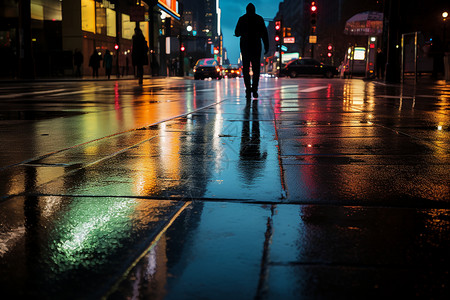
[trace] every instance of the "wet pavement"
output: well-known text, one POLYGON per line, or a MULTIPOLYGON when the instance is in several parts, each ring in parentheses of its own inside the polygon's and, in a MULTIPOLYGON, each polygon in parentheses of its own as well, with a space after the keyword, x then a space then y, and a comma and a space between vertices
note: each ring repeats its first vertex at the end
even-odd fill
POLYGON ((0 286, 6 299, 38 297, 48 299, 320 299, 401 297, 406 298, 447 299, 450 295, 450 147, 450 86, 442 82, 404 86, 365 81, 315 78, 287 79, 262 78, 259 100, 246 102, 242 80, 200 81, 178 78, 146 79, 142 87, 130 80, 107 81, 47 82, 0 85, 0 286))

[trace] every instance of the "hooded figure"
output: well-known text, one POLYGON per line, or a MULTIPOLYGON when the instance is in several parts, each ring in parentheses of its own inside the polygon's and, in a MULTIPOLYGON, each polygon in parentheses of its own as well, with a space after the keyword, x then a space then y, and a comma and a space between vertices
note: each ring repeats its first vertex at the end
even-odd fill
POLYGON ((261 39, 264 45, 265 53, 268 52, 269 45, 267 29, 264 22, 263 18, 255 13, 255 6, 251 3, 249 3, 246 8, 246 14, 240 17, 235 29, 235 36, 240 37, 240 48, 242 56, 243 70, 244 81, 246 89, 246 98, 249 99, 252 93, 254 98, 258 98, 258 88, 260 72, 261 49, 262 51, 261 43, 261 39), (253 76, 252 80, 250 80, 250 62, 252 66, 253 76))
POLYGON ((135 29, 135 33, 132 38, 132 62, 135 67, 136 65, 137 72, 137 76, 139 81, 139 85, 143 83, 143 65, 148 65, 148 49, 147 42, 140 28, 136 27, 135 29))

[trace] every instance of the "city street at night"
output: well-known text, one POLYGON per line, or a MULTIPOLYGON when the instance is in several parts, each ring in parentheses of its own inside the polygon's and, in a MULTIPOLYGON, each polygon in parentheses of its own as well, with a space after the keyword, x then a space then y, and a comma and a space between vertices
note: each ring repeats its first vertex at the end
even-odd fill
POLYGON ((194 80, 189 77, 145 77, 142 86, 134 79, 106 80, 0 81, 0 284, 2 299, 384 299, 393 298, 450 299, 450 85, 444 81, 423 79, 417 84, 396 84, 358 79, 294 78, 261 77, 258 99, 246 100, 243 78, 194 80))

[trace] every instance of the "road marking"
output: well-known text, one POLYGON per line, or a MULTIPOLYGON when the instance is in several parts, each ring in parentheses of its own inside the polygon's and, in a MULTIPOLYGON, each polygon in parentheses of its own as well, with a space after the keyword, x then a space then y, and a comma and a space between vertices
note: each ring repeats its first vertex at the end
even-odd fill
POLYGON ((320 86, 316 87, 313 87, 302 90, 299 90, 299 92, 307 93, 310 92, 314 92, 319 90, 326 89, 329 87, 327 86, 320 86))
POLYGON ((298 89, 298 85, 288 85, 286 86, 270 88, 260 88, 259 91, 265 91, 274 90, 287 89, 291 89, 293 88, 298 89))
POLYGON ((12 94, 4 95, 0 95, 0 99, 11 98, 15 98, 23 96, 34 95, 50 94, 53 93, 58 92, 65 91, 65 89, 55 89, 57 90, 52 90, 29 92, 12 94))
POLYGON ((306 93, 313 92, 324 89, 326 89, 329 87, 327 86, 322 86, 314 87, 303 89, 299 89, 299 86, 297 85, 287 85, 289 86, 284 86, 272 88, 263 88, 258 90, 262 91, 277 90, 297 89, 298 89, 298 92, 306 93))

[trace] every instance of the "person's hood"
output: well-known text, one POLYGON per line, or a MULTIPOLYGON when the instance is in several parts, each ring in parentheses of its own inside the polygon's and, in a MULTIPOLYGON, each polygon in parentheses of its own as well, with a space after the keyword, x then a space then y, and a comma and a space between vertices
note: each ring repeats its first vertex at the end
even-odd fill
POLYGON ((254 5, 251 3, 249 3, 246 8, 246 13, 249 14, 254 15, 256 13, 256 9, 254 5))

